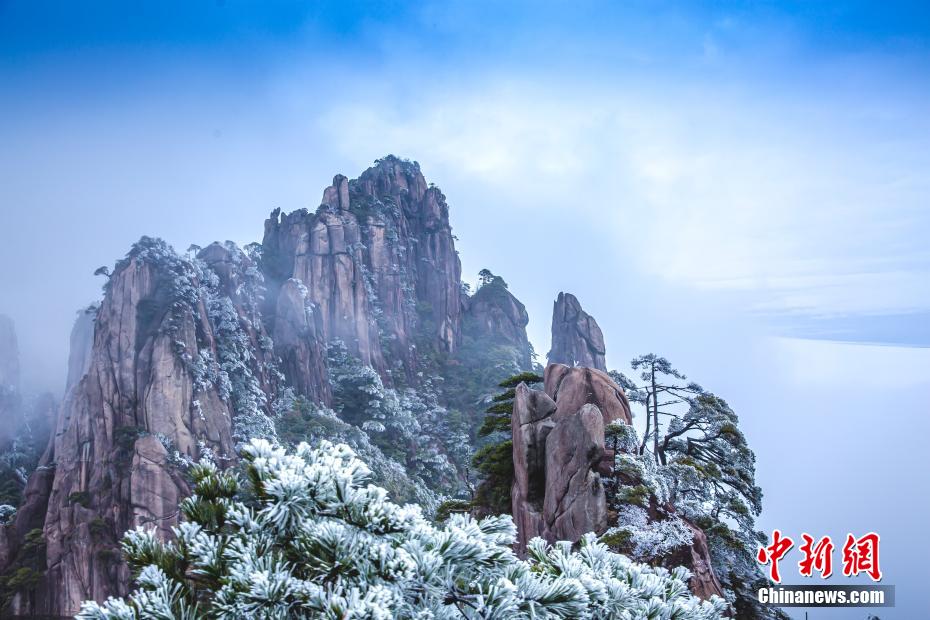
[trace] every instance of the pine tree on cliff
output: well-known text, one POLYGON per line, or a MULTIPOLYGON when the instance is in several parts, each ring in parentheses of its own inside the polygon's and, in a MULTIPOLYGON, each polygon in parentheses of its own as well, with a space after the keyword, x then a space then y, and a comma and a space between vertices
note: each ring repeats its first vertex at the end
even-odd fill
POLYGON ((694 473, 701 484, 679 484, 672 502, 676 504, 711 499, 714 506, 713 519, 730 518, 745 529, 753 528, 753 519, 761 510, 762 491, 755 483, 755 458, 738 426, 738 417, 723 399, 706 391, 698 384, 691 382, 665 358, 650 354, 635 358, 631 363, 632 368, 641 370, 642 383, 637 385, 618 372, 612 374, 627 391, 630 400, 641 403, 646 409, 646 429, 639 447, 639 453, 645 456, 652 438, 651 456, 659 466, 688 467, 687 474, 694 473), (662 418, 670 420, 663 427, 662 418))
POLYGON ((646 410, 646 426, 639 449, 639 454, 645 454, 650 437, 652 441, 652 454, 658 463, 665 464, 665 446, 661 440, 660 416, 669 416, 675 418, 678 406, 689 402, 704 390, 696 383, 686 383, 686 376, 673 367, 667 359, 653 354, 647 354, 633 359, 631 365, 634 370, 640 370, 642 384, 637 385, 620 373, 613 373, 614 378, 628 393, 628 398, 643 405, 646 410))
POLYGON ((636 468, 639 485, 625 487, 621 484, 617 492, 628 499, 655 497, 703 530, 707 536, 715 571, 740 618, 784 618, 783 612, 757 604, 755 590, 765 581, 754 559, 756 547, 766 537, 755 529, 755 519, 761 511, 762 492, 755 482, 755 457, 738 425, 738 417, 724 400, 690 381, 664 357, 649 353, 631 360, 632 369, 641 371, 639 384, 615 370, 609 373, 626 391, 630 400, 645 407, 645 431, 642 439, 629 446, 640 455, 636 464, 631 457, 619 457, 624 464, 620 469, 628 473, 636 468))
POLYGON ((490 441, 477 450, 473 458, 473 464, 483 478, 476 488, 472 504, 480 513, 495 514, 508 514, 512 511, 511 500, 511 489, 514 479, 513 444, 511 436, 511 419, 516 386, 524 382, 531 386, 542 382, 543 378, 534 372, 525 372, 507 378, 498 385, 506 390, 492 398, 492 405, 487 408, 485 418, 478 432, 479 437, 489 437, 490 441))

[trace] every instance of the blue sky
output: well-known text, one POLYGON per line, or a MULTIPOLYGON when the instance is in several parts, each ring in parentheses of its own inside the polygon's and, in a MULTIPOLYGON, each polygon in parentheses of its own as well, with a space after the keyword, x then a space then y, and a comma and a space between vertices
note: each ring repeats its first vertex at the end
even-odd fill
POLYGON ((214 240, 259 241, 263 220, 272 209, 314 208, 333 174, 355 175, 387 152, 414 159, 447 196, 466 278, 487 266, 504 277, 531 313, 530 336, 540 353, 547 351, 550 304, 561 289, 574 292, 605 329, 609 364, 622 369, 636 353, 664 353, 691 377, 727 398, 739 413, 757 457, 767 503, 762 526, 844 535, 841 529, 885 531, 889 581, 900 589, 898 618, 928 615, 916 592, 929 547, 916 515, 929 509, 924 463, 898 445, 902 432, 926 437, 930 394, 930 173, 930 6, 926 3, 694 3, 268 2, 0 2, 0 310, 17 320, 28 387, 61 389, 68 331, 76 309, 99 296, 95 267, 115 262, 140 235, 162 236, 180 249, 214 240))
MULTIPOLYGON (((515 220, 543 228, 569 210, 598 218, 611 240, 610 258, 649 279, 711 292, 764 317, 785 334, 927 346, 930 302, 927 197, 930 10, 925 3, 882 5, 871 3, 458 3, 226 2, 110 2, 84 3, 0 2, 0 124, 6 137, 0 151, 6 174, 5 220, 13 222, 23 210, 54 218, 69 210, 68 244, 104 263, 142 233, 157 232, 180 243, 221 235, 246 242, 261 232, 255 221, 271 206, 313 206, 320 186, 335 172, 355 173, 386 151, 417 159, 452 200, 480 217, 468 220, 456 212, 455 225, 472 230, 504 200, 515 220), (97 232, 84 240, 73 238, 85 226, 97 232)), ((462 233, 466 273, 510 261, 506 251, 490 251, 462 233)), ((29 253, 27 236, 7 244, 9 254, 29 253)), ((545 341, 544 321, 532 336, 545 341)))

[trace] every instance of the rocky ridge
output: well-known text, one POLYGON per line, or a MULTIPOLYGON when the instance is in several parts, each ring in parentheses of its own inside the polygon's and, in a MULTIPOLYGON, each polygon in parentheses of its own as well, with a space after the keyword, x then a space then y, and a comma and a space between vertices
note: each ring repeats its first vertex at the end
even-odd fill
MULTIPOLYGON (((320 335, 324 343, 338 338, 365 364, 375 368, 386 382, 392 381, 391 371, 402 373, 407 380, 413 382, 419 369, 418 334, 426 345, 444 353, 453 353, 459 337, 463 306, 461 298, 461 266, 454 245, 445 197, 439 189, 426 183, 418 165, 388 157, 353 181, 338 174, 323 195, 321 207, 313 214, 303 210, 282 215, 278 210, 266 221, 262 252, 270 300, 278 297, 278 287, 293 278, 308 288, 307 297, 320 317, 320 335)), ((268 320, 274 325, 278 312, 271 312, 268 320)))
MULTIPOLYGON (((178 254, 158 239, 142 238, 111 271, 101 303, 79 316, 72 334, 67 387, 52 436, 11 523, 0 529, 0 575, 25 565, 36 566, 36 581, 14 595, 9 610, 18 614, 72 615, 83 600, 126 594, 131 578, 116 546, 123 531, 139 525, 156 528, 166 538, 178 520, 177 503, 189 490, 184 471, 192 461, 207 456, 223 466, 234 465, 236 444, 243 438, 293 433, 294 419, 304 438, 336 437, 374 458, 376 472, 410 486, 425 486, 421 463, 455 464, 450 443, 467 450, 467 436, 451 422, 463 416, 472 429, 480 422, 481 399, 506 375, 534 369, 534 355, 526 335, 527 311, 499 277, 470 294, 463 285, 445 195, 425 181, 417 163, 385 157, 354 180, 337 174, 315 211, 273 212, 265 222, 263 242, 240 249, 228 241, 178 254), (375 446, 392 406, 417 414, 400 422, 415 427, 406 443, 420 443, 433 452, 414 463, 406 446, 375 446), (375 416, 361 424, 347 414, 346 385, 360 385, 359 410, 375 416)), ((611 474, 612 452, 605 445, 605 428, 614 422, 632 423, 627 397, 606 373, 604 335, 571 294, 560 294, 555 304, 552 345, 543 390, 516 387, 512 423, 514 468, 513 511, 522 544, 532 535, 576 541, 586 531, 603 532, 611 518, 603 479, 611 474)), ((690 562, 697 569, 707 556, 696 541, 690 562)))
MULTIPOLYGON (((526 312, 513 295, 478 295, 474 303, 464 291, 444 194, 427 184, 417 164, 388 156, 354 180, 336 175, 316 211, 273 212, 265 224, 264 242, 241 249, 230 243, 216 243, 179 254, 157 239, 144 238, 111 270, 100 306, 79 316, 73 332, 67 391, 57 417, 57 427, 12 522, 0 534, 0 574, 27 564, 37 567, 37 582, 15 595, 9 608, 14 614, 71 615, 83 600, 125 594, 131 579, 116 547, 122 532, 139 525, 154 527, 166 537, 178 520, 177 501, 189 492, 183 469, 206 454, 222 465, 234 462, 236 442, 251 436, 276 437, 276 422, 283 415, 310 416, 313 436, 336 428, 370 447, 364 430, 340 420, 328 407, 335 403, 329 350, 336 342, 358 366, 357 374, 372 368, 392 399, 439 416, 444 402, 458 402, 434 388, 432 377, 447 367, 451 377, 462 375, 469 362, 457 359, 459 344, 489 338, 507 350, 514 370, 531 369, 531 349, 525 334, 526 312)), ((474 400, 477 383, 463 380, 459 401, 474 400)), ((404 477, 403 463, 385 470, 387 476, 404 477)), ((428 458, 448 460, 440 453, 428 458)))

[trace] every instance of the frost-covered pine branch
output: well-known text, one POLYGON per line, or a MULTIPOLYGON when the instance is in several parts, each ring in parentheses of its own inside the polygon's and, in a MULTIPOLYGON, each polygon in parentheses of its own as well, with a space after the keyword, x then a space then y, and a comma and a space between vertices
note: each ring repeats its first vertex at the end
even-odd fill
POLYGON ((392 504, 382 488, 369 483, 370 471, 347 446, 321 442, 316 448, 302 443, 292 454, 264 440, 253 440, 242 449, 246 473, 245 488, 231 471, 223 471, 207 460, 190 468, 195 493, 180 504, 184 521, 174 529, 174 541, 160 541, 151 530, 135 529, 124 536, 123 547, 136 576, 137 590, 126 600, 110 599, 103 604, 85 602, 78 617, 83 619, 294 618, 613 618, 711 619, 721 617, 726 604, 718 598, 703 603, 688 592, 686 569, 651 568, 614 553, 589 534, 573 552, 569 543, 547 544, 539 538, 530 542, 527 561, 517 558, 512 551, 515 529, 509 515, 480 520, 454 513, 440 528, 424 518, 418 506, 392 504))

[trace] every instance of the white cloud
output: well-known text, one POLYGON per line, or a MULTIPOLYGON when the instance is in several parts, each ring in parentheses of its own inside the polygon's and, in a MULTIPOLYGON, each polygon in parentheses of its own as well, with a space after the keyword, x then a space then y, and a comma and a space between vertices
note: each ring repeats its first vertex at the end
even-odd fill
POLYGON ((796 388, 815 388, 826 392, 845 390, 886 390, 930 386, 927 369, 930 365, 930 348, 879 346, 784 338, 771 340, 775 364, 775 368, 788 383, 796 388))
MULTIPOLYGON (((323 114, 319 125, 344 154, 395 152, 416 156, 432 175, 460 187, 482 185, 515 209, 597 218, 597 227, 611 226, 621 243, 613 259, 642 274, 675 284, 709 290, 742 290, 752 297, 751 305, 784 310, 816 309, 821 312, 878 311, 930 306, 930 290, 918 286, 930 270, 923 233, 930 230, 930 214, 920 208, 928 189, 926 136, 919 125, 911 136, 903 127, 919 116, 915 107, 890 110, 875 101, 853 101, 838 95, 834 100, 771 97, 686 82, 679 88, 635 83, 596 83, 586 78, 549 85, 528 78, 524 80, 435 80, 430 90, 402 103, 380 92, 360 94, 323 114), (892 127, 880 127, 889 117, 898 119, 892 127)), ((467 205, 468 196, 460 193, 452 198, 467 205)))

